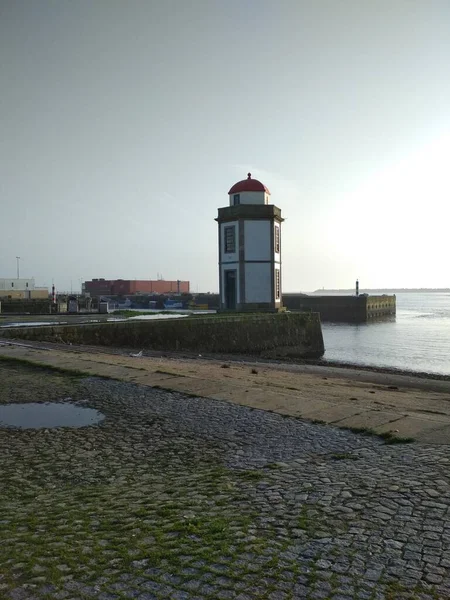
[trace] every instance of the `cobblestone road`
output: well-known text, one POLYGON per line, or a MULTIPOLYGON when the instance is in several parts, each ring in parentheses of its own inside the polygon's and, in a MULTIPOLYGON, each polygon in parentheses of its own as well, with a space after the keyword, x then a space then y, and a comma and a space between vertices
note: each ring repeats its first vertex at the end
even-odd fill
POLYGON ((72 401, 101 411, 107 417, 100 425, 78 429, 24 430, 0 429, 0 597, 10 600, 50 599, 54 600, 138 598, 142 600, 247 599, 443 599, 450 599, 450 447, 413 444, 386 445, 381 439, 218 401, 205 400, 108 380, 74 378, 49 372, 0 364, 0 402, 72 401))

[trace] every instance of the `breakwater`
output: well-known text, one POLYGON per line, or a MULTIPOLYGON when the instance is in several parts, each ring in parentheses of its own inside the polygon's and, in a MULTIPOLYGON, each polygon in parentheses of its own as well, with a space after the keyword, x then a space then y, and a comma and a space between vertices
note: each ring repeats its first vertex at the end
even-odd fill
POLYGON ((369 321, 373 319, 391 316, 395 316, 396 312, 396 295, 385 295, 371 296, 363 294, 360 295, 310 296, 299 294, 291 294, 287 293, 283 295, 283 304, 288 310, 299 311, 309 311, 318 312, 322 321, 337 322, 360 323, 369 321))
POLYGON ((301 358, 316 358, 322 356, 324 352, 323 338, 319 315, 315 313, 285 313, 265 314, 245 314, 194 316, 181 319, 172 319, 153 321, 130 321, 106 323, 33 327, 7 328, 1 330, 0 335, 4 337, 54 342, 173 351, 255 354, 267 357, 295 356, 301 358))

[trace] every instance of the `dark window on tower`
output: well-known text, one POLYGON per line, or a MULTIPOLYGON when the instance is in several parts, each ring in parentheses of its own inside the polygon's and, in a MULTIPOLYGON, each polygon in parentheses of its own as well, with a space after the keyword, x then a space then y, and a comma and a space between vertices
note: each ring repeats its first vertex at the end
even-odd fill
POLYGON ((275 271, 275 295, 276 299, 279 299, 280 297, 280 271, 281 270, 277 269, 275 271))
POLYGON ((279 226, 275 226, 275 235, 274 237, 275 253, 279 253, 280 251, 280 228, 279 226))
POLYGON ((28 288, 28 282, 26 282, 26 288, 28 288))
POLYGON ((12 282, 11 285, 12 289, 14 286, 14 282, 12 282))
POLYGON ((234 253, 235 251, 235 226, 226 226, 224 229, 224 236, 225 246, 224 250, 225 254, 234 253))
POLYGON ((239 205, 240 203, 240 194, 235 194, 233 198, 233 204, 235 205, 239 205))

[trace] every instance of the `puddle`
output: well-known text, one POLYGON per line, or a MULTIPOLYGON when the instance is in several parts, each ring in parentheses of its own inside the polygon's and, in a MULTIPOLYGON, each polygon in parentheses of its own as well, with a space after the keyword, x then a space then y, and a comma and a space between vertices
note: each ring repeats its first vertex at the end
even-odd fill
POLYGON ((95 424, 103 420, 105 416, 96 410, 68 403, 18 403, 14 404, 0 405, 0 427, 10 427, 24 429, 33 429, 63 427, 83 427, 95 424))

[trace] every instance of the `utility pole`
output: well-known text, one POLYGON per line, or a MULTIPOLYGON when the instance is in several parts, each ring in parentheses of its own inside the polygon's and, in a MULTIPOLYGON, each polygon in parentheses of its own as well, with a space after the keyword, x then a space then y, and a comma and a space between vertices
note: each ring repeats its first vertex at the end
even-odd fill
POLYGON ((19 262, 21 257, 17 256, 16 255, 17 267, 17 279, 21 278, 20 277, 20 275, 19 262))

